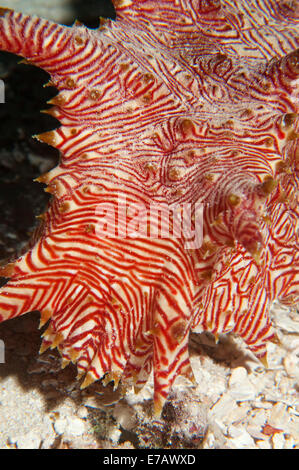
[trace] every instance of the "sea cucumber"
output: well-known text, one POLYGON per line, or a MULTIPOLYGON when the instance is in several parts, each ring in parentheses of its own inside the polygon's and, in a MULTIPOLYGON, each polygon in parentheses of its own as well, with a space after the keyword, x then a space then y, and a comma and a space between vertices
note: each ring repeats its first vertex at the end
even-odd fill
POLYGON ((79 377, 85 375, 82 388, 103 377, 105 383, 123 381, 141 389, 153 369, 155 412, 160 413, 175 377, 180 374, 193 379, 188 353, 189 331, 209 330, 216 335, 233 331, 244 339, 250 349, 265 363, 267 341, 277 339, 269 317, 269 309, 275 298, 291 306, 298 301, 298 79, 299 71, 298 26, 299 10, 297 1, 247 0, 115 0, 117 20, 102 20, 99 29, 92 30, 79 23, 67 27, 0 7, 0 49, 23 56, 28 62, 46 70, 52 76, 49 84, 58 88, 59 94, 50 102, 53 106, 48 112, 61 122, 61 127, 36 137, 60 150, 61 159, 59 165, 38 179, 53 196, 27 253, 2 268, 0 274, 11 279, 0 291, 0 322, 34 310, 41 311, 41 326, 48 322, 41 349, 58 347, 64 368, 70 361, 77 363, 79 377), (173 208, 167 227, 171 230, 169 235, 155 229, 173 208), (173 232, 179 213, 185 222, 178 237, 173 232), (156 217, 148 217, 153 206, 166 209, 156 217))

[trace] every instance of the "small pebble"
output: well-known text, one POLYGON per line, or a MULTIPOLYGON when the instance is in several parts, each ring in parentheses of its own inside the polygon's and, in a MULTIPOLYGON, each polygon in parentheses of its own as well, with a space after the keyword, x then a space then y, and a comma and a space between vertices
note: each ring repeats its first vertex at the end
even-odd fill
POLYGON ((115 405, 113 412, 113 416, 116 420, 122 427, 123 428, 127 430, 132 430, 136 425, 136 419, 134 409, 121 403, 119 403, 115 405))
POLYGON ((85 425, 84 421, 78 418, 74 417, 61 417, 56 420, 54 424, 54 428, 57 434, 61 435, 63 434, 69 436, 81 436, 85 431, 85 425))
POLYGON ((250 435, 245 429, 234 426, 230 426, 228 430, 229 435, 231 438, 228 443, 228 444, 230 448, 241 449, 255 448, 255 443, 251 436, 250 435))
POLYGON ((77 411, 77 416, 82 419, 87 418, 89 413, 88 414, 88 409, 84 406, 80 406, 78 410, 77 411))
POLYGON ((59 418, 55 421, 54 426, 54 428, 57 434, 61 435, 64 434, 67 428, 67 419, 65 418, 59 418))
POLYGON ((297 373, 298 376, 298 374, 299 358, 294 355, 296 354, 287 354, 283 360, 284 367, 289 377, 295 377, 297 373))
POLYGON ((210 410, 209 412, 209 416, 212 417, 216 417, 220 419, 227 417, 229 413, 231 413, 232 410, 237 407, 237 405, 236 401, 232 398, 230 394, 226 393, 221 396, 221 397, 213 406, 210 410))
POLYGON ((253 400, 256 396, 256 390, 253 385, 248 378, 247 372, 244 367, 238 367, 233 370, 229 380, 229 392, 232 397, 237 401, 242 401, 253 400))
POLYGON ((109 437, 113 443, 117 444, 121 435, 121 431, 118 428, 114 427, 111 432, 110 431, 109 437))
POLYGON ((269 440, 270 439, 267 439, 263 440, 257 440, 256 443, 259 449, 272 449, 272 446, 269 440))
POLYGON ((84 434, 85 430, 85 422, 81 419, 74 417, 72 418, 68 418, 68 425, 67 434, 73 436, 80 436, 84 434))
POLYGON ((275 433, 272 437, 272 444, 274 449, 284 449, 285 439, 283 434, 281 433, 275 433))
POLYGON ((17 448, 20 449, 39 449, 41 444, 41 437, 35 433, 34 432, 30 432, 18 438, 17 437, 16 444, 17 448))

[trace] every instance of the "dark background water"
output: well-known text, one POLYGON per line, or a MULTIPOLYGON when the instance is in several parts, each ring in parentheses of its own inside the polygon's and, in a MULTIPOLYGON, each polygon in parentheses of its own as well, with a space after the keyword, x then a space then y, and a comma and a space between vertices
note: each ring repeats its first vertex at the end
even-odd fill
MULTIPOLYGON (((46 114, 41 114, 40 110, 50 107, 45 103, 58 93, 54 87, 42 87, 49 79, 48 74, 35 67, 22 64, 18 64, 20 58, 12 54, 0 52, 0 78, 5 82, 5 104, 0 104, 0 263, 20 254, 24 250, 32 232, 38 223, 36 216, 45 210, 49 197, 43 190, 43 185, 33 182, 34 178, 47 171, 57 164, 59 155, 55 149, 37 141, 31 136, 59 127, 58 121, 46 114)), ((116 18, 112 2, 108 0, 72 0, 73 5, 73 18, 70 18, 70 25, 77 19, 81 21, 88 27, 95 28, 99 27, 99 17, 116 18)))

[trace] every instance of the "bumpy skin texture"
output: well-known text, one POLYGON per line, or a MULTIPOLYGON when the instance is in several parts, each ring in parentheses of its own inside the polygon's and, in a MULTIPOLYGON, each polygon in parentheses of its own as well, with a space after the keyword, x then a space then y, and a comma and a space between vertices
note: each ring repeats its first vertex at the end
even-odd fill
POLYGON ((31 247, 25 255, 2 269, 2 275, 11 278, 0 291, 0 320, 6 320, 33 310, 41 311, 41 325, 49 321, 41 349, 58 346, 64 365, 75 360, 80 374, 86 374, 83 387, 105 375, 106 382, 130 381, 141 388, 153 368, 156 412, 160 410, 178 373, 193 378, 188 356, 188 336, 190 331, 209 330, 215 334, 232 331, 241 336, 258 357, 265 358, 267 341, 276 339, 269 317, 269 308, 275 298, 293 305, 298 299, 298 79, 299 72, 298 27, 298 1, 256 0, 126 0, 114 2, 118 19, 104 21, 98 30, 90 30, 79 23, 70 28, 0 8, 0 48, 20 55, 50 73, 52 84, 60 90, 49 112, 61 122, 61 128, 37 137, 61 151, 61 164, 39 179, 54 196, 31 247), (186 237, 114 236, 112 220, 136 216, 132 203, 153 204, 201 203, 203 208, 203 245, 199 248, 186 248, 186 237), (106 238, 99 236, 97 206, 107 202, 113 210, 105 218, 110 231, 106 238), (118 210, 119 198, 125 198, 130 207, 126 214, 118 210))

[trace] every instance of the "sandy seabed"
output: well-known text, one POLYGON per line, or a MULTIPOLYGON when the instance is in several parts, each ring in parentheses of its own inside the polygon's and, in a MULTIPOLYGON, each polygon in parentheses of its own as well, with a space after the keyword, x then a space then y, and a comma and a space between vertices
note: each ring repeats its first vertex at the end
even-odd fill
MULTIPOLYGON (((152 420, 153 383, 151 379, 137 396, 131 389, 123 396, 120 390, 95 384, 82 392, 76 378, 76 369, 72 365, 61 371, 59 352, 50 350, 39 356, 40 334, 38 328, 39 314, 35 312, 0 325, 0 338, 5 344, 5 363, 0 365, 0 448, 38 449, 61 448, 177 448, 288 449, 299 448, 299 314, 275 303, 272 310, 273 321, 281 344, 268 344, 268 369, 264 368, 245 348, 240 340, 231 335, 220 337, 218 345, 211 334, 192 334, 190 338, 190 354, 195 376, 199 385, 195 386, 184 379, 178 378, 160 420, 152 420)), ((31 82, 31 72, 37 88, 41 88, 45 77, 37 71, 25 71, 26 66, 15 66, 17 60, 0 55, 0 78, 7 79, 7 99, 14 103, 22 101, 18 113, 13 104, 9 111, 0 109, 0 143, 0 208, 2 216, 0 223, 0 259, 8 258, 15 252, 21 252, 34 226, 34 216, 40 212, 46 202, 40 187, 32 183, 32 179, 54 166, 57 155, 44 146, 37 146, 29 136, 36 131, 35 126, 47 126, 46 121, 40 121, 38 110, 40 106, 39 100, 47 100, 45 94, 41 97, 34 93, 25 101, 31 92, 22 82, 31 82), (20 87, 23 94, 16 97, 20 87)), ((79 13, 74 8, 75 2, 66 0, 0 0, 1 5, 61 22, 71 23, 79 13)))

